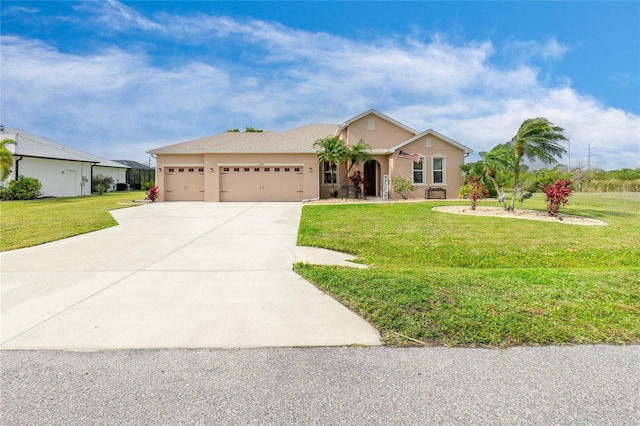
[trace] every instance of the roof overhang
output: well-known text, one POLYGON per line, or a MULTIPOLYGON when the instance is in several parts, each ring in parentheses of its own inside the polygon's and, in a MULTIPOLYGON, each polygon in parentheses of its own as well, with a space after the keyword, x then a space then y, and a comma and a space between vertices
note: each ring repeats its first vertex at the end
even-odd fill
POLYGON ((233 150, 214 150, 180 151, 181 152, 170 151, 154 150, 146 151, 146 153, 154 155, 191 155, 214 154, 317 154, 316 150, 308 149, 310 150, 245 150, 241 151, 233 150))

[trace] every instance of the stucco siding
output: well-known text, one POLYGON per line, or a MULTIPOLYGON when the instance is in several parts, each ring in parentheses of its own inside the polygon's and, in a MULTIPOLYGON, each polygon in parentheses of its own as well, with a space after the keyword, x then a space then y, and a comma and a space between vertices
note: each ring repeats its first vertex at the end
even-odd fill
MULTIPOLYGON (((464 163, 464 153, 459 149, 433 135, 426 135, 402 147, 402 151, 409 153, 419 153, 423 155, 423 183, 416 183, 417 187, 416 191, 406 193, 408 198, 425 198, 425 188, 442 188, 446 190, 447 198, 457 198, 457 194, 462 184, 460 176, 459 165, 464 163), (434 173, 434 159, 443 159, 436 162, 442 165, 443 182, 438 182, 434 173)), ((414 174, 413 161, 406 159, 398 158, 399 150, 393 155, 393 176, 400 176, 413 181, 414 174)), ((400 194, 395 194, 395 198, 401 198, 400 194)))
POLYGON ((413 136, 414 134, 373 114, 368 114, 348 126, 342 134, 342 138, 350 144, 356 144, 361 139, 365 141, 372 149, 388 148, 392 147, 413 136), (375 130, 368 130, 372 123, 375 130))

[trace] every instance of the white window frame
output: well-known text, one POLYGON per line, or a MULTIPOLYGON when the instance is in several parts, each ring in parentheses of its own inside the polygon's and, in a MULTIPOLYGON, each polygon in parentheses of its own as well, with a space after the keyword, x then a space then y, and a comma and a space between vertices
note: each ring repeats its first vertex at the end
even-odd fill
POLYGON ((426 157, 423 156, 420 160, 420 162, 416 163, 412 161, 411 174, 411 178, 414 184, 419 185, 426 185, 426 172, 425 168, 426 164, 426 160, 425 162, 426 157), (420 182, 416 181, 415 176, 416 171, 417 172, 421 172, 422 174, 422 181, 420 182), (416 167, 420 166, 420 168, 416 167))
POLYGON ((437 186, 447 186, 446 179, 446 156, 441 154, 436 154, 431 157, 431 166, 432 164, 431 173, 431 177, 432 185, 437 186), (435 175, 436 172, 442 172, 442 182, 436 182, 435 175), (435 167, 435 160, 442 160, 442 169, 436 169, 435 167))
POLYGON ((340 164, 336 165, 335 173, 335 183, 330 182, 326 182, 326 177, 331 175, 326 173, 331 172, 328 170, 329 162, 323 162, 322 167, 322 185, 325 186, 330 186, 333 184, 338 184, 338 180, 340 164))

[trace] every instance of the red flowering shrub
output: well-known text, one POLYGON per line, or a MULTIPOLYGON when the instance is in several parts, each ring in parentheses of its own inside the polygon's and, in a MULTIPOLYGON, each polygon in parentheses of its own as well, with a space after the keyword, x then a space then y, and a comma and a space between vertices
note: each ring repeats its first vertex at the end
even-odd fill
POLYGON ((489 192, 484 186, 479 177, 472 177, 467 179, 468 189, 467 195, 471 200, 471 209, 475 210, 479 200, 487 196, 489 192))
POLYGON ((349 178, 357 188, 364 183, 364 177, 362 172, 358 170, 356 170, 349 178))
POLYGON ((157 186, 151 186, 148 191, 147 198, 153 202, 157 199, 159 195, 157 186))
POLYGON ((572 182, 567 179, 558 179, 555 183, 545 186, 544 191, 546 195, 545 202, 546 200, 548 215, 556 217, 558 214, 561 206, 568 202, 568 197, 572 191, 570 187, 572 182))

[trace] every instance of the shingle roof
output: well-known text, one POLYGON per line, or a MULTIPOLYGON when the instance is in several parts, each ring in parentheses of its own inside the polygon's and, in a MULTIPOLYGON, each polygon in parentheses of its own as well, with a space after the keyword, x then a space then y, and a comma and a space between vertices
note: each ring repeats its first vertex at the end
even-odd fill
POLYGON ((271 131, 261 132, 227 132, 150 150, 149 154, 167 154, 178 153, 182 154, 215 153, 289 153, 314 152, 313 143, 317 140, 334 133, 338 125, 326 125, 312 124, 281 133, 271 131))
POLYGON ((55 159, 86 162, 94 163, 98 166, 120 168, 129 168, 128 166, 94 155, 69 146, 64 145, 21 130, 11 127, 5 126, 0 133, 3 135, 2 138, 9 137, 16 140, 14 155, 31 157, 55 159))
POLYGON ((133 169, 150 170, 154 170, 154 168, 150 167, 149 166, 139 162, 130 160, 112 160, 118 163, 120 163, 130 167, 133 169))

